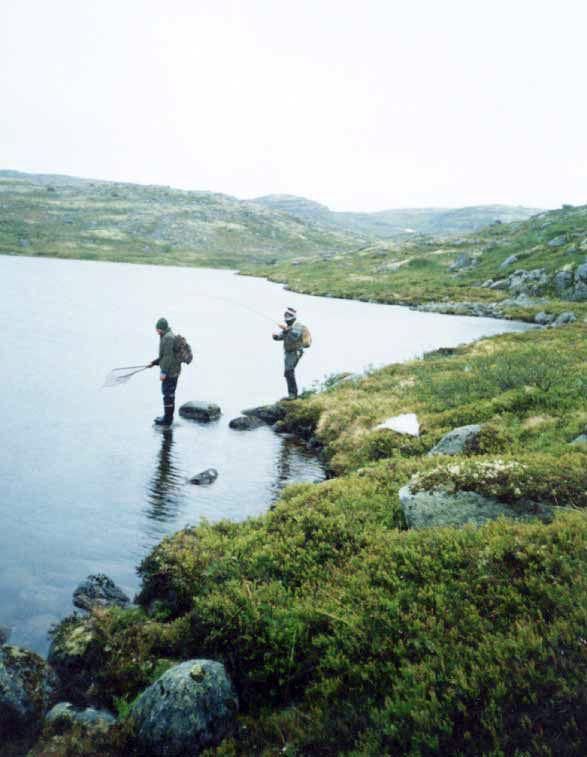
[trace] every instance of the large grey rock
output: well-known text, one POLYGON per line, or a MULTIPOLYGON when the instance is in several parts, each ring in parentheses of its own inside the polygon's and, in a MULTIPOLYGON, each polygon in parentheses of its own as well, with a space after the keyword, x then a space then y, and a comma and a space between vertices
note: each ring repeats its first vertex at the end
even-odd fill
POLYGON ((450 526, 461 527, 467 524, 478 526, 502 516, 523 521, 541 520, 547 522, 551 520, 557 508, 543 504, 527 501, 513 506, 502 502, 491 496, 485 496, 476 492, 462 491, 451 493, 441 488, 430 491, 413 492, 408 484, 399 491, 400 502, 408 528, 424 528, 450 526))
POLYGON ((57 677, 48 664, 41 657, 30 651, 16 646, 5 645, 0 648, 0 741, 14 738, 37 729, 43 716, 55 701, 58 683, 57 677))
POLYGON ((260 426, 265 425, 261 419, 254 416, 247 416, 243 415, 233 419, 229 423, 229 427, 236 430, 251 430, 259 427, 260 426))
POLYGON ((566 238, 562 236, 550 240, 547 245, 552 248, 555 248, 563 246, 566 242, 566 238))
POLYGON ((517 270, 508 279, 508 287, 511 292, 523 292, 527 294, 539 294, 548 285, 549 281, 548 275, 544 269, 534 269, 529 271, 523 270, 517 270))
POLYGON ((573 285, 573 274, 569 271, 560 271, 555 274, 554 281, 554 285, 557 292, 560 293, 566 290, 573 285))
POLYGON ((286 415, 285 405, 279 402, 272 405, 266 405, 243 410, 243 415, 251 417, 255 417, 270 425, 275 423, 279 420, 283 420, 286 415))
POLYGON ((137 725, 137 736, 140 746, 147 754, 162 755, 166 757, 180 757, 199 754, 204 748, 218 744, 231 732, 238 709, 238 699, 222 663, 206 660, 191 660, 172 668, 142 693, 132 706, 131 713, 137 725))
POLYGON ((71 621, 64 621, 55 633, 49 650, 48 661, 58 675, 61 683, 61 690, 65 697, 77 704, 87 704, 88 691, 92 684, 95 671, 100 668, 103 663, 101 655, 103 653, 92 616, 71 621))
POLYGON ((500 279, 493 282, 489 287, 490 289, 495 290, 507 290, 509 287, 509 279, 500 279))
POLYGON ((89 611, 97 607, 106 607, 113 606, 126 607, 130 603, 130 599, 109 577, 103 574, 89 575, 85 580, 80 583, 73 593, 73 604, 77 607, 89 611))
POLYGON ((481 425, 473 424, 454 429, 446 434, 442 438, 427 454, 427 456, 462 454, 468 441, 474 439, 479 433, 481 429, 481 425))
POLYGON ((575 322, 577 319, 573 312, 566 312, 561 314, 553 321, 553 326, 556 327, 564 325, 575 322))
POLYGON ((519 258, 517 255, 511 255, 503 261, 500 265, 499 268, 502 270, 509 267, 510 266, 517 262, 518 262, 519 258))
POLYGON ((179 410, 179 413, 182 417, 203 422, 209 422, 218 419, 221 414, 221 409, 217 404, 209 402, 191 401, 181 406, 179 410))
POLYGON ((555 316, 551 314, 548 314, 543 311, 541 311, 534 316, 534 322, 540 325, 545 326, 551 324, 555 320, 555 316))

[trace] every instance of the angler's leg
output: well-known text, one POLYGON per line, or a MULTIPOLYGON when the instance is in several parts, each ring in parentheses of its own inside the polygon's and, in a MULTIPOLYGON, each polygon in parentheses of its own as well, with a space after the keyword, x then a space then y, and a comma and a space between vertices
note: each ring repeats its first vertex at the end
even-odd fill
POLYGON ((158 425, 170 426, 173 421, 175 405, 175 395, 178 379, 177 377, 173 378, 168 377, 161 382, 161 386, 163 398, 164 415, 162 417, 155 419, 155 423, 158 425))

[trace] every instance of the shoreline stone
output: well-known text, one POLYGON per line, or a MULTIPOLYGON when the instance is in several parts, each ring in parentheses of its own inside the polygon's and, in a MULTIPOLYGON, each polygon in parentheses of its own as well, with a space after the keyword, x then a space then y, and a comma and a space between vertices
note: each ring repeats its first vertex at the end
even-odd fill
POLYGON ((191 401, 182 405, 179 409, 179 414, 183 417, 188 419, 208 423, 221 417, 221 408, 216 404, 211 402, 195 401, 191 401))

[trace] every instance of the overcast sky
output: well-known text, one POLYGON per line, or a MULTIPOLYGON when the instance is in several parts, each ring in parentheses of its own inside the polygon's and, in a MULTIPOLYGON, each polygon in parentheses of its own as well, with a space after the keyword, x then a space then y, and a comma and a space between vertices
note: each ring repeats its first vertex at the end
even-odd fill
POLYGON ((218 191, 244 198, 273 193, 299 194, 321 202, 336 210, 378 210, 387 208, 505 203, 550 208, 566 203, 587 204, 587 1, 575 0, 205 0, 0 0, 0 168, 218 191))

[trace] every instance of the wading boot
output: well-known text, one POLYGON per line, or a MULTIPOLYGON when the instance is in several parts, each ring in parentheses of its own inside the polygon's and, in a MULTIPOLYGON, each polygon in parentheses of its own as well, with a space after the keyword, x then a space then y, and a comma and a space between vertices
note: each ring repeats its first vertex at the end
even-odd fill
POLYGON ((166 427, 170 427, 173 422, 174 410, 174 404, 164 406, 164 415, 155 419, 154 420, 154 424, 160 426, 166 427))

